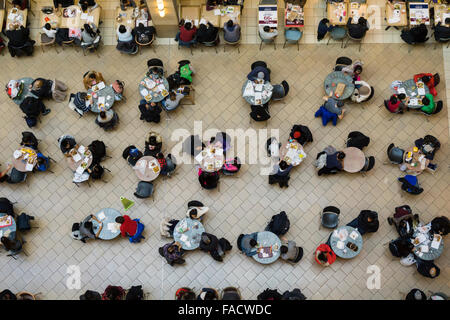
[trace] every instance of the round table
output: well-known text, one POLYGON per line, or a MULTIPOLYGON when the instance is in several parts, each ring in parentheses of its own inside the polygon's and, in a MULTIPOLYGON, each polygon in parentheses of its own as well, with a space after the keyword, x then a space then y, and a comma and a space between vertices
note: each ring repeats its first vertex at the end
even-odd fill
POLYGON ((154 102, 156 103, 162 101, 168 94, 169 88, 169 84, 166 78, 153 74, 148 75, 150 76, 146 76, 140 81, 139 88, 139 92, 142 97, 148 102, 154 102), (149 88, 146 84, 150 79, 156 84, 153 88, 149 88), (157 86, 162 85, 164 86, 164 90, 159 90, 157 86))
MULTIPOLYGON (((103 226, 98 238, 104 240, 110 240, 116 238, 120 233, 120 224, 116 223, 115 220, 117 217, 122 216, 118 210, 110 208, 104 208, 95 214, 95 217, 100 220, 103 226)), ((100 226, 96 220, 92 219, 93 229, 95 234, 96 234, 100 226)))
POLYGON ((332 98, 339 100, 344 100, 348 98, 353 94, 355 87, 353 83, 353 80, 351 76, 347 75, 340 71, 335 71, 327 75, 324 82, 324 88, 327 95, 333 92, 332 98), (343 94, 339 97, 335 97, 334 93, 338 83, 342 83, 346 85, 343 94))
MULTIPOLYGON (((92 164, 93 158, 91 151, 86 147, 84 147, 86 151, 82 154, 81 154, 77 152, 81 157, 80 161, 75 161, 72 156, 66 157, 67 161, 68 164, 70 169, 75 172, 85 159, 87 159, 85 170, 92 164)), ((77 150, 81 147, 83 147, 84 146, 79 146, 77 150)), ((74 148, 69 153, 73 152, 74 148)))
POLYGON ((225 157, 223 153, 223 149, 218 149, 212 146, 213 145, 209 145, 204 149, 194 158, 200 165, 203 171, 210 172, 216 172, 222 169, 223 165, 225 161, 225 157))
POLYGON ((278 236, 271 232, 268 231, 258 232, 257 241, 258 253, 252 256, 254 260, 262 264, 270 264, 276 261, 280 257, 281 253, 280 249, 281 247, 281 241, 278 236), (263 251, 262 253, 263 248, 266 251, 271 249, 272 256, 266 258, 262 257, 263 251))
POLYGON ((429 164, 430 160, 425 158, 425 155, 420 152, 414 152, 413 150, 414 146, 405 151, 403 156, 404 164, 399 165, 401 166, 405 165, 406 167, 406 171, 414 175, 418 175, 422 173, 429 164), (412 154, 412 159, 410 163, 406 162, 406 158, 409 152, 413 153, 412 154), (423 157, 420 161, 418 158, 422 156, 423 157), (415 164, 415 166, 412 165, 415 164))
MULTIPOLYGON (((403 82, 398 80, 393 82, 392 81, 391 87, 392 91, 396 94, 399 94, 399 89, 403 88, 406 93, 404 94, 408 97, 413 98, 419 98, 424 96, 426 95, 419 95, 418 88, 416 83, 414 79, 410 79, 403 82)), ((409 103, 408 106, 410 108, 417 109, 423 107, 423 106, 424 105, 412 103, 414 104, 409 103)), ((429 89, 426 84, 423 84, 424 90, 425 90, 425 94, 429 94, 429 89)))
POLYGON ((39 98, 38 97, 30 92, 30 90, 29 86, 31 85, 34 80, 32 78, 26 77, 24 78, 19 79, 16 81, 23 83, 23 89, 21 95, 13 99, 12 100, 18 105, 20 105, 27 96, 31 96, 35 98, 39 98))
POLYGON ((242 88, 242 93, 243 97, 246 101, 248 103, 251 105, 263 105, 269 102, 271 98, 272 94, 272 86, 270 82, 266 81, 263 86, 263 91, 265 90, 267 91, 267 95, 262 95, 261 104, 256 104, 254 95, 248 96, 244 96, 245 89, 248 83, 250 83, 253 85, 253 89, 254 89, 255 83, 252 81, 247 79, 243 85, 242 88))
POLYGON ((285 160, 288 164, 289 165, 297 166, 306 158, 306 154, 303 149, 302 145, 296 141, 291 140, 293 141, 289 141, 282 146, 280 150, 280 159, 285 160))
POLYGON ((133 168, 139 180, 149 182, 155 180, 159 175, 161 171, 160 165, 156 158, 155 158, 151 156, 144 156, 138 160, 136 164, 133 168), (148 168, 150 164, 151 168, 148 168))
POLYGON ((87 91, 87 94, 91 96, 93 102, 91 106, 91 111, 96 113, 100 113, 102 111, 99 105, 99 101, 98 101, 100 97, 104 97, 105 98, 105 102, 103 108, 102 106, 103 111, 106 111, 110 109, 113 105, 115 101, 115 94, 114 89, 110 86, 105 84, 104 88, 95 92, 94 92, 92 88, 87 91))
POLYGON ((37 156, 36 151, 30 148, 25 147, 20 150, 16 150, 17 151, 22 152, 21 150, 25 150, 31 153, 31 158, 29 157, 28 159, 24 159, 25 154, 23 153, 22 154, 18 159, 14 158, 12 163, 14 168, 19 171, 22 172, 31 172, 37 163, 37 156), (30 159, 32 159, 31 160, 30 164, 34 165, 33 166, 29 171, 26 167, 29 162, 30 159))
POLYGON ((342 150, 345 154, 345 158, 343 160, 343 170, 347 172, 352 173, 360 172, 363 168, 365 164, 365 156, 363 152, 359 149, 355 147, 349 147, 342 150))
POLYGON ((428 230, 426 233, 422 233, 420 229, 421 227, 415 229, 412 239, 412 242, 415 247, 414 247, 413 251, 416 256, 423 260, 431 261, 436 259, 442 254, 444 246, 444 240, 442 236, 440 235, 436 235, 441 237, 439 248, 437 249, 432 248, 431 246, 433 239, 434 234, 431 234, 428 230), (414 241, 414 239, 420 234, 424 234, 426 237, 426 241, 416 245, 414 241), (421 252, 421 248, 422 246, 426 246, 428 248, 428 252, 421 252))
MULTIPOLYGON (((11 240, 14 240, 16 236, 16 229, 17 229, 15 220, 12 216, 12 223, 10 226, 0 227, 0 239, 3 235, 11 240)), ((9 216, 6 213, 0 213, 0 217, 2 217, 9 216)))
POLYGON ((205 232, 204 227, 200 221, 189 218, 184 218, 178 222, 174 229, 173 236, 175 241, 179 242, 184 250, 193 250, 197 249, 200 245, 201 238, 201 234, 205 232), (181 233, 180 227, 181 228, 187 230, 181 233))
POLYGON ((350 259, 355 257, 361 252, 363 244, 363 240, 361 235, 358 230, 352 227, 348 226, 341 226, 331 233, 330 240, 330 246, 334 253, 338 256, 345 259, 350 259), (356 252, 347 247, 347 243, 354 243, 358 248, 356 252), (338 248, 338 243, 343 243, 343 249, 338 248), (355 238, 353 240, 352 235, 355 235, 355 238))

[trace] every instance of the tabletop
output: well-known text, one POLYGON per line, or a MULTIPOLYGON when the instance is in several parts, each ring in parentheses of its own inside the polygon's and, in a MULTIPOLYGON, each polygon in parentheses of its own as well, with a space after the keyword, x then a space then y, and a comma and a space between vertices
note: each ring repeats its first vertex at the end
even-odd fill
MULTIPOLYGON (((95 214, 96 218, 101 221, 102 225, 102 229, 99 234, 98 238, 104 240, 110 240, 115 238, 120 235, 120 224, 116 223, 115 220, 117 217, 122 216, 118 210, 110 208, 104 208, 95 214)), ((95 234, 96 234, 100 226, 98 222, 92 219, 93 229, 95 234)))
POLYGON ((193 250, 197 249, 200 245, 201 238, 201 234, 205 232, 204 227, 200 221, 191 219, 186 217, 178 222, 174 229, 173 236, 175 241, 179 242, 184 250, 193 250))
POLYGON ((224 6, 224 10, 225 10, 224 14, 220 16, 220 20, 219 25, 220 23, 220 28, 223 28, 224 24, 230 20, 233 20, 235 24, 236 23, 240 25, 241 7, 238 5, 227 5, 229 6, 224 6))
POLYGON ((303 149, 302 145, 296 141, 288 141, 281 147, 280 152, 280 158, 288 163, 288 165, 292 164, 293 166, 297 166, 306 158, 306 154, 303 149))
POLYGON ((327 5, 327 17, 330 22, 331 25, 346 25, 347 23, 347 15, 348 11, 347 9, 348 3, 344 2, 337 3, 333 2, 332 3, 328 2, 327 5))
POLYGON ((332 92, 333 93, 332 98, 339 100, 344 100, 350 97, 353 93, 355 88, 352 77, 340 71, 334 71, 326 76, 324 83, 324 88, 327 95, 328 95, 332 92), (339 98, 334 95, 338 83, 344 83, 346 86, 343 93, 339 98))
POLYGON ((365 156, 363 152, 359 149, 355 147, 349 147, 342 150, 345 154, 345 158, 343 160, 343 170, 347 172, 352 173, 360 172, 360 170, 364 167, 365 163, 365 156))
POLYGON ((219 14, 220 15, 216 15, 216 10, 219 10, 220 13, 220 10, 221 9, 206 10, 206 5, 202 5, 201 10, 201 15, 200 20, 203 19, 204 19, 212 24, 216 27, 220 27, 221 15, 219 14))
POLYGON ((450 6, 445 4, 435 4, 434 7, 434 15, 435 25, 437 25, 440 21, 442 25, 443 24, 445 23, 445 19, 448 17, 450 17, 450 6))
POLYGON ((277 235, 268 231, 258 232, 257 241, 258 253, 252 256, 256 261, 262 264, 269 264, 275 262, 279 258, 281 254, 280 250, 281 246, 281 241, 277 235), (268 257, 263 257, 263 255, 268 255, 268 257))
POLYGON ((416 83, 414 79, 410 79, 403 82, 399 81, 395 81, 391 84, 391 88, 393 92, 397 94, 404 93, 407 97, 411 97, 408 105, 409 108, 416 109, 423 107, 423 105, 420 98, 424 96, 429 93, 429 87, 422 82, 416 83), (418 87, 421 86, 421 88, 418 87))
POLYGON ((53 29, 55 29, 58 27, 59 27, 61 20, 61 16, 54 12, 50 14, 47 14, 40 10, 40 22, 39 27, 44 27, 45 24, 48 23, 52 26, 53 29))
POLYGON ((423 172, 430 162, 430 160, 426 159, 424 155, 420 152, 420 149, 418 152, 414 152, 414 147, 411 147, 404 152, 404 165, 406 165, 406 170, 408 173, 412 173, 417 175, 423 172), (408 153, 411 153, 412 157, 411 161, 407 161, 408 153))
POLYGON ((91 111, 96 113, 100 113, 102 110, 105 111, 109 110, 113 105, 115 101, 115 93, 113 88, 109 85, 103 84, 106 86, 105 87, 94 92, 95 88, 92 88, 87 91, 88 98, 91 97, 93 101, 91 108, 91 111), (104 103, 100 103, 100 99, 104 99, 104 103))
POLYGON ((285 27, 300 27, 304 26, 304 14, 303 10, 300 5, 298 5, 287 3, 287 5, 285 9, 285 27))
POLYGON ((180 18, 186 20, 190 20, 192 21, 194 25, 198 26, 198 22, 200 18, 200 7, 198 6, 181 6, 181 11, 180 18))
POLYGON ((407 12, 406 7, 406 3, 404 2, 397 2, 393 4, 394 8, 391 7, 389 2, 387 2, 385 6, 386 24, 389 26, 397 27, 406 26, 408 25, 407 12))
POLYGON ((21 172, 31 172, 37 163, 37 155, 36 151, 30 148, 28 148, 24 147, 24 148, 14 151, 22 154, 18 158, 12 157, 14 158, 12 163, 15 169, 16 169, 21 172))
POLYGON ((414 246, 413 252, 418 257, 423 260, 431 261, 436 259, 442 254, 444 246, 444 240, 442 236, 437 234, 433 234, 429 232, 429 228, 425 226, 416 228, 411 241, 414 246), (437 249, 432 247, 433 242, 435 236, 436 240, 440 239, 440 243, 437 249))
POLYGON ((161 171, 160 165, 156 158, 155 158, 151 156, 144 156, 138 160, 136 164, 133 168, 139 180, 149 182, 155 180, 159 175, 161 171))
POLYGON ((225 161, 225 157, 222 149, 215 148, 213 145, 209 145, 195 157, 196 161, 201 165, 202 170, 209 172, 214 172, 218 171, 222 168, 225 161))
POLYGON ((4 9, 0 9, 0 33, 3 29, 3 22, 5 14, 5 10, 4 9))
POLYGON ((361 252, 363 245, 363 240, 361 235, 359 231, 353 227, 347 226, 341 226, 331 233, 330 242, 330 246, 334 253, 338 256, 345 259, 350 259, 355 257, 361 252), (350 243, 357 245, 357 250, 355 251, 346 246, 350 243))
POLYGON ((17 105, 20 105, 25 98, 25 97, 30 96, 37 98, 37 96, 31 93, 30 90, 29 86, 32 84, 33 80, 32 78, 26 77, 24 78, 19 79, 16 81, 23 83, 23 89, 21 95, 13 100, 17 105))
POLYGON ((167 79, 154 74, 150 74, 149 76, 145 76, 139 83, 139 91, 141 96, 148 102, 154 102, 156 103, 162 101, 168 94, 169 89, 169 85, 167 79))
POLYGON ((79 146, 78 149, 73 149, 68 153, 74 154, 75 157, 79 157, 78 161, 72 156, 66 157, 68 164, 70 169, 75 172, 78 170, 81 172, 77 172, 80 174, 82 173, 81 170, 83 169, 83 172, 92 164, 93 158, 91 151, 86 147, 83 146, 79 146), (80 147, 83 152, 80 153, 80 147), (82 166, 81 169, 80 168, 79 170, 80 166, 82 166))
POLYGON ((353 20, 350 22, 355 24, 358 23, 359 16, 367 19, 367 4, 362 4, 355 2, 350 2, 348 5, 349 11, 348 18, 353 20))
POLYGON ((409 10, 409 22, 411 26, 419 25, 423 23, 426 25, 430 25, 429 6, 429 4, 425 2, 408 2, 409 10))
POLYGON ((95 8, 92 12, 83 13, 80 6, 76 5, 73 5, 62 9, 62 13, 56 15, 59 15, 60 19, 59 23, 61 28, 75 28, 79 29, 83 27, 84 24, 88 23, 92 23, 99 27, 101 8, 99 7, 95 8), (64 12, 73 12, 74 16, 70 17, 64 17, 64 12))
MULTIPOLYGON (((0 238, 3 236, 7 237, 11 240, 14 240, 16 237, 16 229, 17 229, 15 220, 11 215, 11 225, 3 227, 0 227, 0 238)), ((0 213, 0 219, 7 219, 8 215, 5 213, 0 213)))
POLYGON ((136 24, 136 20, 134 16, 134 8, 130 7, 129 7, 124 11, 119 7, 116 8, 115 20, 114 25, 115 25, 114 30, 115 35, 119 26, 122 25, 130 27, 132 29, 134 29, 136 24))
POLYGON ((244 99, 251 105, 261 105, 265 104, 269 102, 272 95, 272 90, 273 88, 270 82, 266 81, 263 86, 263 90, 261 94, 261 100, 259 101, 255 101, 255 88, 256 84, 252 81, 247 79, 243 85, 242 88, 242 94, 244 99), (248 95, 244 95, 248 84, 252 84, 253 94, 248 95), (256 103, 259 102, 261 103, 256 103))
POLYGON ((27 9, 22 10, 15 8, 13 8, 9 10, 6 21, 6 25, 5 29, 8 30, 9 30, 9 25, 10 23, 14 23, 16 20, 18 23, 18 20, 14 19, 13 21, 12 16, 11 10, 16 9, 18 10, 18 14, 16 15, 20 15, 22 16, 22 20, 19 20, 21 25, 25 27, 26 27, 27 19, 27 13, 28 13, 27 9))

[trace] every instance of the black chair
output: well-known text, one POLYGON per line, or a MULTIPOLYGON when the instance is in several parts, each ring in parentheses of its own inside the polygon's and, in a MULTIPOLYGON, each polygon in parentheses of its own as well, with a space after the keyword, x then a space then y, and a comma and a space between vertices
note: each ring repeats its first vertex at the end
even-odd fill
POLYGON ((332 206, 327 206, 327 207, 323 209, 321 216, 321 225, 326 228, 330 229, 334 229, 338 226, 339 222, 340 209, 336 207, 332 206))
POLYGON ((351 59, 347 57, 340 57, 338 58, 337 58, 334 69, 334 71, 341 71, 343 67, 348 66, 352 64, 352 59, 351 59))
POLYGON ((422 111, 420 112, 424 114, 424 115, 429 116, 439 113, 441 110, 442 112, 443 106, 443 102, 441 101, 439 101, 436 103, 436 107, 435 110, 430 114, 431 113, 427 113, 422 111))
POLYGON ((148 198, 153 195, 154 188, 153 184, 149 182, 141 181, 138 184, 136 191, 134 194, 137 198, 142 199, 148 198))
POLYGON ((162 68, 164 67, 163 64, 162 60, 161 60, 157 58, 153 58, 149 60, 148 59, 147 64, 148 68, 155 66, 162 67, 162 68))
POLYGON ((252 70, 257 67, 260 66, 266 68, 267 68, 267 64, 263 61, 257 61, 253 63, 252 62, 251 69, 252 70))
POLYGON ((395 147, 393 143, 389 145, 387 151, 387 155, 390 162, 394 164, 401 164, 403 163, 404 155, 405 151, 404 150, 397 147, 395 147))
POLYGON ((367 172, 369 171, 374 167, 375 163, 375 158, 372 156, 368 157, 367 156, 365 160, 365 164, 363 168, 362 170, 361 168, 361 172, 367 172))

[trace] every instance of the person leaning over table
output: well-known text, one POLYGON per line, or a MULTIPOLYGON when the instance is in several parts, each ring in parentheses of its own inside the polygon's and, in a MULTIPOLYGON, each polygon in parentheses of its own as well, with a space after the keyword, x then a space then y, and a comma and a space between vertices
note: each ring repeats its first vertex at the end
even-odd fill
POLYGON ((69 135, 64 135, 58 139, 58 141, 60 148, 61 152, 67 157, 68 157, 72 156, 68 153, 77 146, 77 144, 74 137, 69 135))
POLYGON ((409 102, 410 98, 405 95, 406 94, 400 93, 402 94, 393 94, 387 102, 387 106, 390 112, 395 113, 403 113, 406 109, 407 111, 407 106, 409 102))
POLYGON ((329 266, 334 263, 336 259, 336 255, 328 244, 320 244, 316 250, 315 253, 315 259, 317 263, 323 266, 329 266))
POLYGON ((441 20, 435 27, 435 37, 436 41, 442 40, 445 39, 450 39, 450 17, 445 18, 445 21, 443 26, 441 20))
POLYGON ((207 22, 207 25, 201 23, 196 33, 196 38, 197 42, 202 43, 206 43, 214 41, 216 39, 219 29, 209 22, 207 22))
POLYGON ((61 8, 66 8, 70 6, 74 5, 74 0, 53 0, 53 3, 56 10, 59 10, 61 8))
POLYGON ((256 231, 255 233, 249 234, 242 234, 238 237, 237 242, 238 247, 241 252, 250 257, 258 253, 256 248, 257 242, 257 238, 258 234, 256 231))
POLYGON ((259 28, 259 34, 262 40, 269 41, 267 40, 272 40, 279 35, 276 27, 264 26, 260 25, 259 28))
POLYGON ((344 116, 345 109, 343 109, 344 103, 343 101, 339 100, 337 100, 331 97, 332 93, 332 91, 329 96, 325 96, 322 98, 326 101, 324 104, 324 108, 328 111, 337 115, 340 120, 342 120, 344 116))
POLYGON ((84 48, 91 46, 98 37, 100 32, 99 31, 95 24, 91 23, 93 24, 84 24, 81 33, 81 47, 84 48))
POLYGON ((93 215, 88 215, 80 224, 79 233, 80 231, 80 238, 79 240, 86 244, 86 240, 91 239, 97 239, 102 229, 102 223, 93 215), (91 220, 95 220, 100 226, 99 230, 95 233, 94 234, 93 228, 93 224, 91 220))
POLYGON ((369 31, 369 24, 368 22, 365 18, 361 17, 358 19, 358 23, 355 24, 351 22, 354 19, 350 18, 348 19, 347 26, 349 36, 355 39, 362 39, 365 35, 367 31, 368 29, 369 31))
POLYGON ((224 29, 223 27, 224 35, 224 40, 231 43, 238 42, 241 37, 241 30, 240 25, 236 23, 236 25, 231 19, 224 23, 224 29))
POLYGON ((432 94, 426 94, 425 97, 422 98, 422 102, 423 106, 420 110, 424 112, 424 113, 431 114, 434 112, 436 105, 434 101, 433 96, 432 94))
POLYGON ((346 225, 357 229, 359 229, 358 230, 362 236, 366 233, 372 233, 378 231, 379 225, 378 215, 377 212, 369 210, 362 210, 358 216, 358 217, 353 220, 349 223, 346 225))
POLYGON ((120 216, 115 219, 115 222, 120 224, 120 230, 122 237, 124 237, 129 236, 130 242, 140 242, 141 239, 145 239, 142 235, 143 229, 144 231, 144 226, 143 224, 139 222, 139 219, 131 220, 131 218, 127 215, 123 215, 125 216, 120 216))
POLYGON ((101 73, 100 72, 92 71, 88 71, 83 78, 83 83, 86 90, 90 89, 93 86, 101 82, 104 82, 104 79, 101 73))

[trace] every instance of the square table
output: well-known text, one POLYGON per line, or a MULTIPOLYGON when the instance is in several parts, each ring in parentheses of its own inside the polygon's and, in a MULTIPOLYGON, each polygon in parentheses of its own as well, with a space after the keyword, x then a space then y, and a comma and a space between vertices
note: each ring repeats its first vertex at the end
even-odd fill
POLYGON ((18 10, 18 14, 22 15, 23 19, 22 26, 26 27, 27 19, 27 13, 28 13, 27 9, 22 10, 15 8, 13 8, 8 11, 8 13, 6 22, 6 26, 5 29, 8 30, 10 29, 8 27, 10 23, 13 23, 13 20, 10 19, 10 17, 12 9, 16 9, 18 10))
POLYGON ((220 16, 220 20, 219 25, 220 23, 220 28, 223 28, 224 24, 230 20, 233 20, 234 22, 235 23, 240 24, 241 8, 239 5, 228 5, 230 6, 225 6, 222 8, 226 11, 225 12, 224 14, 220 16), (233 8, 233 12, 227 13, 227 8, 233 8))
POLYGON ((327 3, 327 17, 330 22, 331 25, 346 25, 347 21, 348 11, 348 4, 345 2, 336 3, 334 2, 330 2, 332 3, 327 3))
POLYGON ((407 13, 406 8, 406 3, 404 2, 397 2, 393 4, 389 2, 387 2, 385 8, 385 14, 387 27, 386 30, 390 27, 403 27, 408 25, 407 13))
POLYGON ((348 15, 350 20, 352 18, 351 23, 355 24, 358 23, 359 16, 367 19, 367 4, 363 4, 356 2, 350 2, 348 6, 349 10, 349 11, 348 15))
POLYGON ((430 25, 429 4, 424 2, 410 2, 408 3, 409 7, 409 21, 410 25, 414 26, 419 25, 423 23, 426 25, 430 25))
POLYGON ((204 19, 212 24, 216 27, 219 27, 220 25, 220 19, 221 15, 215 15, 215 11, 220 9, 206 10, 206 5, 202 5, 201 10, 201 18, 199 19, 204 19))
POLYGON ((200 7, 198 6, 180 6, 180 15, 181 19, 187 20, 191 20, 193 25, 197 27, 200 19, 200 7))
POLYGON ((434 7, 434 22, 436 26, 440 21, 442 25, 443 24, 445 23, 445 19, 449 17, 450 17, 450 6, 445 4, 435 4, 434 7))
POLYGON ((285 9, 285 18, 284 16, 285 23, 285 27, 289 28, 290 27, 303 27, 304 25, 304 13, 302 8, 300 5, 290 4, 292 3, 287 3, 287 5, 285 9))

